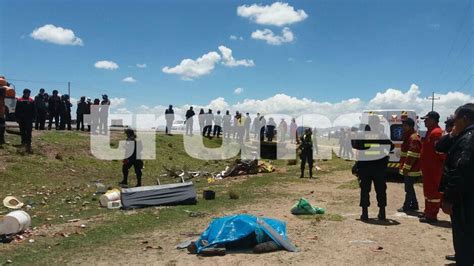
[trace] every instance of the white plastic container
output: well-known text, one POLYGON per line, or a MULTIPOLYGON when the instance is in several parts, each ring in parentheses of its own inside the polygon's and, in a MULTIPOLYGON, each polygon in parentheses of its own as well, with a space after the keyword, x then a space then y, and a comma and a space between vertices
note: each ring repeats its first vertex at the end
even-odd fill
POLYGON ((23 211, 19 210, 11 212, 4 217, 2 222, 0 225, 0 234, 16 234, 25 230, 29 228, 31 224, 31 218, 29 214, 23 211))
POLYGON ((121 197, 121 194, 119 190, 114 189, 114 190, 107 191, 105 194, 100 197, 100 205, 103 207, 108 207, 108 203, 111 202, 116 201, 120 201, 121 197))

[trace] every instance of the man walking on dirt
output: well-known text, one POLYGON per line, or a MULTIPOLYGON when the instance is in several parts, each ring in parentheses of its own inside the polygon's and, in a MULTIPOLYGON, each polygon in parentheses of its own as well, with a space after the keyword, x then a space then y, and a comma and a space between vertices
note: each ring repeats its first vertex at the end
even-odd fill
POLYGON ((414 129, 415 123, 413 119, 409 118, 405 118, 402 122, 403 130, 403 142, 401 146, 400 165, 400 174, 404 177, 405 193, 405 200, 402 208, 398 209, 399 212, 404 212, 417 211, 419 208, 414 186, 414 184, 417 178, 421 177, 420 162, 421 141, 420 138, 414 129))
POLYGON ((361 221, 368 221, 368 208, 370 205, 370 193, 373 181, 375 189, 379 209, 378 220, 386 220, 386 214, 385 209, 387 205, 386 187, 386 170, 389 157, 389 152, 394 149, 394 145, 384 133, 379 117, 371 114, 368 118, 368 123, 365 127, 365 132, 362 132, 351 141, 351 146, 358 151, 358 157, 352 171, 359 179, 360 190, 360 206, 362 209, 362 213, 360 217, 361 221))
POLYGON ((126 154, 132 154, 128 158, 124 159, 122 167, 123 179, 118 185, 124 186, 128 186, 128 178, 129 170, 133 165, 137 180, 137 187, 140 187, 142 184, 142 175, 143 161, 139 158, 142 150, 142 145, 141 141, 137 141, 135 133, 133 129, 126 129, 125 133, 127 137, 126 154))
MULTIPOLYGON (((443 194, 442 208, 445 213, 451 216, 453 236, 453 243, 455 251, 455 259, 457 265, 474 265, 474 103, 469 103, 458 108, 455 113, 453 131, 449 134, 440 139, 436 147, 437 152, 447 153, 440 189, 443 194)), ((449 255, 446 259, 451 259, 449 255)))
POLYGON ((421 168, 423 179, 423 188, 425 199, 425 204, 424 217, 419 218, 421 223, 433 223, 437 222, 437 215, 441 206, 441 192, 440 194, 439 189, 444 163, 444 155, 436 152, 435 150, 435 146, 443 134, 442 130, 438 125, 440 116, 437 112, 432 111, 423 117, 425 125, 428 130, 425 137, 422 141, 422 146, 420 160, 421 168))
POLYGON ((21 144, 25 149, 27 153, 32 153, 31 143, 32 141, 32 134, 33 122, 36 116, 35 112, 35 108, 34 101, 30 96, 31 92, 29 89, 24 89, 22 97, 17 99, 15 110, 15 117, 19 125, 20 132, 21 136, 21 144))

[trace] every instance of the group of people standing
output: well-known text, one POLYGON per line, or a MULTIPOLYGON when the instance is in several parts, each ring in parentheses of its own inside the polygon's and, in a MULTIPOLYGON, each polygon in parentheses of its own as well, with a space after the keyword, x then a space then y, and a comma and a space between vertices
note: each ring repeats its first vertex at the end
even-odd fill
MULTIPOLYGON (((31 97, 31 90, 25 88, 21 97, 17 98, 15 109, 15 118, 19 126, 21 138, 21 143, 27 153, 33 152, 31 147, 33 124, 36 130, 46 130, 46 121, 49 120, 47 127, 48 131, 53 128, 53 121, 56 130, 72 130, 72 125, 71 111, 72 105, 68 94, 60 95, 57 90, 53 90, 50 96, 42 87, 34 98, 31 97)), ((77 105, 76 113, 77 117, 76 130, 85 130, 85 125, 84 116, 92 113, 90 108, 97 108, 98 117, 92 116, 92 120, 88 123, 87 130, 94 133, 107 134, 108 121, 108 114, 110 103, 107 95, 102 95, 102 102, 97 98, 93 103, 83 95, 77 105)), ((5 117, 4 108, 1 108, 0 118, 3 122, 0 126, 0 145, 5 143, 4 135, 5 133, 5 117)), ((0 89, 0 107, 5 105, 5 94, 4 89, 0 89)))
MULTIPOLYGON (((297 126, 294 118, 289 126, 283 118, 277 127, 275 120, 271 116, 267 121, 265 117, 259 113, 252 119, 249 112, 244 114, 238 111, 233 116, 228 109, 223 115, 219 109, 215 114, 211 108, 205 111, 202 107, 197 115, 201 135, 209 138, 216 137, 218 138, 222 136, 225 140, 236 139, 240 142, 251 141, 251 133, 253 130, 253 139, 262 141, 266 140, 270 142, 274 140, 278 132, 280 142, 286 141, 289 132, 290 138, 292 143, 296 143, 297 139, 297 126)), ((194 128, 194 121, 196 114, 192 106, 186 112, 185 117, 186 131, 185 135, 192 136, 194 128)), ((174 119, 175 119, 173 107, 171 104, 165 112, 166 122, 166 133, 170 134, 174 119)))
MULTIPOLYGON (((422 118, 428 131, 422 139, 415 130, 415 121, 407 117, 403 118, 403 142, 401 146, 400 173, 404 177, 405 197, 403 205, 398 211, 408 213, 418 211, 419 207, 414 185, 420 177, 423 181, 423 192, 425 200, 425 209, 419 216, 419 222, 433 224, 438 222, 438 214, 440 209, 451 216, 455 254, 446 256, 446 259, 456 261, 458 265, 474 265, 474 259, 474 104, 470 103, 457 108, 454 115, 445 122, 446 126, 444 132, 439 125, 440 115, 433 110, 422 118)), ((384 134, 378 116, 371 116, 365 130, 365 139, 361 136, 352 141, 352 147, 357 150, 357 160, 353 168, 353 173, 358 177, 361 190, 360 197, 360 205, 362 209, 361 221, 368 221, 369 194, 372 182, 374 183, 379 211, 378 217, 381 221, 386 219, 385 209, 387 205, 386 184, 386 171, 389 152, 394 149, 394 145, 384 134)))

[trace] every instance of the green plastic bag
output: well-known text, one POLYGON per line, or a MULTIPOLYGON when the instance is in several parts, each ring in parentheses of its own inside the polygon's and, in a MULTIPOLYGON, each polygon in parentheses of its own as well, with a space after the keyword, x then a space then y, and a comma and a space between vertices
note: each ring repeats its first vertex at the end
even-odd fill
POLYGON ((317 207, 313 207, 308 201, 308 200, 304 198, 300 198, 298 202, 292 207, 291 212, 291 213, 295 215, 310 214, 323 214, 325 213, 325 209, 317 207))

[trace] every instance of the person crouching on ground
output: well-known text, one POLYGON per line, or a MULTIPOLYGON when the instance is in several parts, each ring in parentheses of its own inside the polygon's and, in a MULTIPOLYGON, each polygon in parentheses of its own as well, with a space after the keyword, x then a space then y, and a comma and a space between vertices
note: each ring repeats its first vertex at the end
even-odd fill
POLYGON ((137 180, 137 187, 140 187, 142 184, 142 175, 143 161, 139 159, 142 149, 142 145, 141 141, 136 141, 136 136, 134 130, 130 129, 125 129, 125 133, 127 137, 126 154, 132 154, 128 158, 123 160, 122 170, 123 176, 123 180, 118 185, 124 186, 128 186, 128 178, 129 170, 133 165, 137 180))

